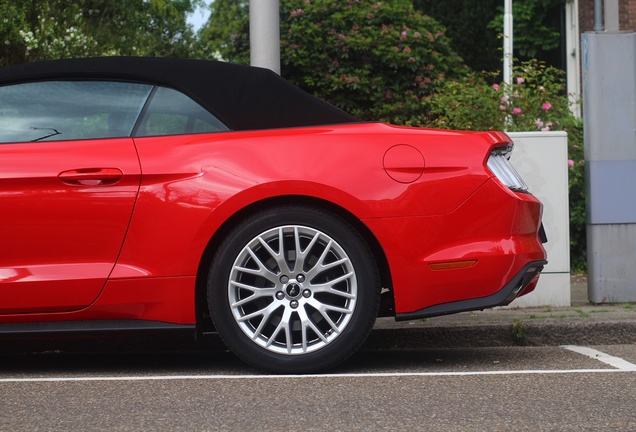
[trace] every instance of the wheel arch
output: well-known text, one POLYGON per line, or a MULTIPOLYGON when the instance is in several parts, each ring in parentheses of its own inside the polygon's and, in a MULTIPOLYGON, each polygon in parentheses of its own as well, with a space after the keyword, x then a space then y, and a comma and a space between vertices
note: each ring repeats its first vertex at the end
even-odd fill
MULTIPOLYGON (((389 303, 393 304, 392 281, 388 260, 378 240, 371 230, 359 219, 346 209, 336 204, 319 198, 299 195, 287 195, 263 199, 246 206, 233 214, 215 231, 207 245, 201 258, 197 272, 195 294, 195 303, 198 334, 214 331, 214 327, 208 309, 206 293, 208 271, 215 253, 226 236, 239 222, 254 213, 268 208, 293 204, 308 205, 328 210, 345 220, 360 234, 370 249, 377 265, 382 286, 390 291, 389 303)), ((385 306, 385 294, 383 297, 380 313, 387 307, 393 311, 392 305, 385 306)))

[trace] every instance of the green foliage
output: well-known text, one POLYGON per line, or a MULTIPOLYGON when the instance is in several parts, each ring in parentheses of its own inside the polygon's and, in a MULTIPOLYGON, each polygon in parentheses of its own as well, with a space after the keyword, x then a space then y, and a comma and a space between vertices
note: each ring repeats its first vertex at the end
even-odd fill
POLYGON ((552 130, 561 130, 568 125, 573 117, 569 109, 569 100, 564 94, 563 72, 536 61, 527 61, 515 67, 513 75, 513 83, 488 85, 494 74, 488 73, 472 73, 458 80, 446 80, 440 88, 435 97, 430 99, 430 124, 436 127, 469 130, 545 131, 552 130))
POLYGON ((498 12, 497 8, 502 4, 502 0, 413 0, 414 8, 422 13, 430 16, 446 27, 446 34, 451 40, 451 46, 471 69, 479 71, 495 71, 501 67, 502 55, 502 43, 498 36, 503 28, 489 29, 488 24, 495 19, 498 12))
POLYGON ((511 334, 512 340, 515 345, 525 345, 527 341, 526 340, 526 326, 524 322, 514 318, 511 330, 511 334))
POLYGON ((568 128, 569 174, 569 202, 570 224, 570 258, 572 271, 577 272, 585 272, 587 269, 587 248, 586 225, 586 198, 584 173, 585 169, 583 139, 583 124, 581 120, 575 120, 572 125, 568 128))
POLYGON ((429 125, 446 129, 477 130, 537 131, 563 130, 568 132, 569 160, 570 250, 571 266, 574 271, 584 271, 586 267, 586 221, 582 122, 571 114, 563 80, 563 72, 536 61, 527 61, 515 67, 512 84, 488 84, 493 74, 480 74, 472 73, 458 80, 446 80, 433 98, 429 98, 430 110, 429 125))
MULTIPOLYGON (((567 0, 524 0, 513 2, 513 15, 514 19, 513 30, 515 52, 522 58, 536 58, 539 53, 556 49, 560 44, 561 8, 567 0)), ((500 2, 498 15, 488 24, 488 28, 501 32, 503 28, 503 6, 500 2)))
MULTIPOLYGON (((411 125, 423 125, 426 119, 424 102, 443 78, 457 78, 468 72, 461 60, 451 48, 441 25, 431 18, 417 13, 409 0, 375 1, 347 0, 281 0, 281 61, 282 75, 291 82, 304 89, 361 118, 411 125)), ((216 0, 212 6, 213 13, 209 25, 201 33, 202 37, 208 37, 211 48, 220 52, 224 58, 232 62, 247 63, 249 58, 248 22, 243 3, 237 0, 216 0), (225 39, 222 43, 216 38, 223 35, 225 39)))
POLYGON ((19 32, 27 27, 29 9, 20 3, 9 0, 0 0, 0 67, 7 65, 21 62, 26 46, 24 39, 19 32))
POLYGON ((448 80, 443 82, 433 97, 428 99, 429 111, 428 125, 433 127, 462 130, 502 130, 505 120, 505 113, 500 110, 499 99, 503 94, 489 86, 485 78, 491 75, 486 73, 482 74, 471 73, 459 80, 448 80))
POLYGON ((226 60, 232 63, 243 64, 249 64, 249 1, 227 0, 215 0, 210 6, 211 13, 209 21, 200 29, 199 36, 202 44, 204 44, 211 53, 218 53, 218 57, 226 60))
POLYGON ((0 0, 0 9, 2 13, 0 20, 0 40, 4 41, 0 66, 31 61, 69 57, 81 57, 111 55, 134 55, 190 57, 197 54, 194 35, 185 18, 197 5, 201 4, 201 0, 129 0, 125 2, 106 0, 78 0, 71 2, 64 0, 15 1, 9 0, 0 0))
POLYGON ((311 2, 283 1, 281 11, 283 25, 281 29, 282 48, 281 61, 284 76, 301 87, 362 118, 411 125, 422 125, 426 121, 422 100, 432 94, 435 86, 445 78, 461 76, 466 69, 459 58, 451 49, 441 26, 431 18, 415 12, 409 0, 398 0, 379 2, 312 0, 311 2))

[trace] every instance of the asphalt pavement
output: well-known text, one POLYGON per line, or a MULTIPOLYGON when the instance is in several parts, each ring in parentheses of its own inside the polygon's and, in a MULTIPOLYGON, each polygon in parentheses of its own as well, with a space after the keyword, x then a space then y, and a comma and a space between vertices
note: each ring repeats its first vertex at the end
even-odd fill
POLYGON ((501 308, 462 313, 413 321, 397 322, 392 318, 379 318, 363 349, 370 350, 412 350, 426 348, 485 347, 520 346, 554 346, 572 344, 588 345, 619 344, 629 344, 636 343, 636 303, 610 304, 590 304, 587 295, 587 278, 583 275, 573 275, 571 286, 571 307, 501 308))

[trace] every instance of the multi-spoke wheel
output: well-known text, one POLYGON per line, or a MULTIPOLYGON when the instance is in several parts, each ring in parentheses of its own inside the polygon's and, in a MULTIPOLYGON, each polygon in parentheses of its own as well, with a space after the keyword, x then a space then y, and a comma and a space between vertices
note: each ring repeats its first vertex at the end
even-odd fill
POLYGON ((379 283, 374 261, 364 241, 350 225, 333 214, 310 207, 296 206, 271 209, 257 214, 238 225, 222 244, 211 268, 208 283, 208 303, 217 329, 230 348, 242 359, 258 367, 278 372, 309 372, 335 365, 353 353, 365 339, 375 319, 379 296, 379 283))

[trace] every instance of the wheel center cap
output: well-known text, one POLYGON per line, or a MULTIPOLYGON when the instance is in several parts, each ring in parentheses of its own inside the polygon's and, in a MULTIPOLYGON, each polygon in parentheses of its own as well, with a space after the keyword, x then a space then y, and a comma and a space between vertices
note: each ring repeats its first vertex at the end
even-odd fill
POLYGON ((290 283, 285 289, 285 293, 286 293, 288 297, 293 298, 299 297, 301 293, 301 286, 296 283, 290 283))

